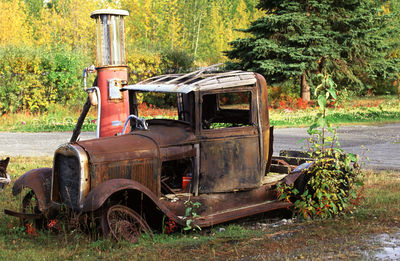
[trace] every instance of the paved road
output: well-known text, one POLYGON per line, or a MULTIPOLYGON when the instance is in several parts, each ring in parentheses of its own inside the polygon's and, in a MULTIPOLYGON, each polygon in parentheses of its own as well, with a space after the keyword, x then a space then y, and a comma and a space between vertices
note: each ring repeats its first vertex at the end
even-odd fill
MULTIPOLYGON (((72 135, 72 132, 57 132, 35 133, 18 133, 0 132, 0 156, 4 155, 11 156, 52 156, 54 152, 58 147, 60 145, 68 142, 72 135)), ((86 133, 82 133, 80 139, 83 140, 95 138, 95 133, 86 133)))
MULTIPOLYGON (((373 126, 343 126, 338 129, 338 136, 341 147, 347 152, 355 153, 363 156, 365 160, 365 167, 375 169, 393 169, 400 170, 400 124, 387 124, 389 125, 373 126), (362 148, 363 145, 365 149, 362 148)), ((307 143, 299 144, 298 141, 307 136, 307 129, 303 128, 287 128, 283 129, 277 129, 274 131, 275 135, 274 142, 274 154, 276 154, 283 149, 298 149, 307 148, 307 143)))
MULTIPOLYGON (((379 126, 346 126, 340 127, 338 132, 340 144, 345 151, 361 154, 370 159, 366 164, 366 168, 381 169, 395 169, 400 170, 400 124, 391 124, 379 126), (362 145, 370 151, 362 150, 362 145)), ((0 156, 15 156, 19 155, 24 156, 51 156, 59 145, 68 142, 72 134, 71 132, 56 132, 54 133, 0 133, 0 156)), ((285 128, 283 129, 275 129, 274 150, 274 154, 278 154, 279 150, 286 149, 298 149, 307 148, 307 145, 298 143, 301 139, 307 137, 307 133, 305 128, 285 128)), ((95 137, 95 133, 82 133, 81 140, 89 139, 95 137)))

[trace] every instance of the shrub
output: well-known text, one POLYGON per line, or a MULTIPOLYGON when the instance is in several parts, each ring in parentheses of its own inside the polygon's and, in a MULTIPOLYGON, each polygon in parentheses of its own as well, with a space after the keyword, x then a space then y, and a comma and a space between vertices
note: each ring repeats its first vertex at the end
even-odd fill
POLYGON ((0 49, 0 114, 22 110, 28 110, 32 112, 42 112, 47 111, 51 103, 60 103, 65 104, 71 101, 75 101, 83 97, 81 89, 81 70, 84 66, 86 62, 85 56, 78 53, 62 50, 55 50, 35 49, 27 47, 8 46, 0 49))
POLYGON ((309 167, 304 170, 301 177, 293 184, 282 183, 278 185, 278 189, 279 199, 293 202, 296 214, 305 218, 311 218, 318 217, 325 218, 337 215, 346 209, 351 199, 356 197, 356 191, 358 187, 362 185, 362 175, 358 161, 358 157, 350 153, 346 153, 340 149, 337 140, 335 128, 331 128, 327 119, 327 110, 326 105, 337 100, 335 85, 336 86, 329 75, 320 75, 322 82, 317 88, 315 93, 318 98, 318 104, 321 111, 309 129, 310 156, 316 160, 309 167))
POLYGON ((304 218, 316 218, 314 217, 325 218, 332 217, 341 213, 348 207, 351 200, 357 197, 356 191, 359 186, 362 185, 361 172, 356 159, 353 155, 344 153, 339 151, 332 150, 332 156, 325 155, 316 159, 313 163, 305 172, 300 184, 295 185, 281 184, 278 189, 281 200, 293 201, 296 214, 304 218))
POLYGON ((42 52, 41 57, 41 66, 44 72, 42 76, 42 84, 47 90, 49 101, 65 104, 70 102, 83 101, 86 97, 86 93, 82 91, 82 69, 90 63, 82 54, 74 52, 66 51, 61 49, 50 52, 42 52))
POLYGON ((45 96, 45 92, 43 88, 41 88, 40 76, 42 73, 40 66, 40 58, 38 52, 30 49, 21 49, 9 47, 0 49, 0 112, 3 113, 11 111, 11 113, 20 109, 31 108, 34 110, 39 110, 46 107, 47 105, 46 99, 40 99, 39 97, 45 96))

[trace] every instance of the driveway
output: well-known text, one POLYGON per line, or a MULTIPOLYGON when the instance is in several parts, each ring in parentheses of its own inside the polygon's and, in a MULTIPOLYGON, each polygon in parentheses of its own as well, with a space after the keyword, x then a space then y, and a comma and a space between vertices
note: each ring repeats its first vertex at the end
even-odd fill
MULTIPOLYGON (((340 145, 345 151, 359 154, 369 158, 365 163, 365 167, 375 169, 393 169, 400 170, 400 124, 389 124, 378 126, 344 126, 339 128, 338 132, 340 145), (363 145, 366 149, 361 149, 363 145)), ((6 133, 0 133, 0 156, 52 156, 56 148, 61 144, 68 142, 72 134, 71 132, 32 133, 6 133)), ((307 145, 298 141, 308 136, 306 128, 282 128, 274 130, 274 154, 277 155, 281 149, 291 149, 293 150, 306 149, 307 145)), ((82 133, 80 139, 83 140, 95 138, 95 133, 82 133)))

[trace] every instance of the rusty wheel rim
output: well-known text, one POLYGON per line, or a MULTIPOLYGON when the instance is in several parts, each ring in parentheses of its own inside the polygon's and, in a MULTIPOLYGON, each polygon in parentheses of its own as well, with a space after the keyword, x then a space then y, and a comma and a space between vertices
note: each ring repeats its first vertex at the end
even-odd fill
POLYGON ((137 243, 140 237, 143 232, 147 234, 151 235, 151 229, 143 218, 130 208, 120 205, 116 205, 109 208, 107 212, 107 221, 109 229, 114 238, 118 241, 122 239, 129 242, 133 243, 137 243))

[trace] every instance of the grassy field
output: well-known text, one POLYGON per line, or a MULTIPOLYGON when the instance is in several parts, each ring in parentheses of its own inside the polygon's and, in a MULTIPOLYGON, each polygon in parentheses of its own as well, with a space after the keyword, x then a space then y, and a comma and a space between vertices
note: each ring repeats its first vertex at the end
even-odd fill
MULTIPOLYGON (((336 106, 329 108, 327 117, 329 122, 335 125, 356 124, 378 124, 400 122, 400 103, 399 99, 393 96, 386 96, 382 97, 373 97, 352 99, 336 106)), ((58 131, 72 131, 80 114, 81 107, 65 108, 58 105, 53 105, 47 113, 35 115, 30 114, 26 112, 21 113, 7 114, 0 117, 0 131, 27 132, 58 131)), ((272 107, 270 109, 270 117, 271 125, 278 127, 299 127, 310 126, 319 111, 313 107, 308 107, 304 109, 272 107)), ((142 104, 139 109, 141 117, 150 118, 156 117, 177 118, 176 113, 171 110, 158 108, 142 104)), ((96 127, 96 108, 92 108, 82 128, 83 131, 95 131, 96 127)))
MULTIPOLYGON (((63 131, 72 131, 74 128, 81 111, 82 107, 79 106, 75 107, 65 107, 58 105, 53 105, 48 112, 41 114, 31 114, 28 112, 21 112, 10 114, 5 114, 0 117, 0 131, 21 132, 40 132, 63 131)), ((96 124, 97 112, 96 108, 92 107, 82 127, 82 131, 96 131, 96 124)))
MULTIPOLYGON (((351 99, 335 107, 331 106, 328 110, 327 115, 327 120, 334 125, 361 124, 378 124, 400 122, 400 100, 393 96, 384 96, 380 97, 372 97, 351 99)), ((301 127, 310 126, 313 122, 313 120, 319 112, 318 110, 312 107, 309 107, 303 110, 296 110, 286 109, 282 110, 278 109, 274 109, 270 111, 270 117, 271 125, 282 127, 301 127)))
MULTIPOLYGON (((96 240, 76 229, 56 234, 48 231, 39 231, 37 235, 29 234, 24 228, 19 226, 19 220, 0 213, 0 260, 19 260, 235 260, 242 259, 246 260, 325 259, 342 259, 367 258, 372 256, 375 249, 379 249, 379 242, 374 242, 373 238, 377 235, 384 233, 390 234, 399 232, 400 218, 400 172, 381 172, 377 173, 366 171, 365 185, 359 201, 355 202, 358 206, 345 215, 334 219, 311 221, 295 221, 294 223, 277 226, 271 224, 277 222, 276 215, 262 215, 217 227, 206 229, 198 233, 177 233, 170 235, 155 233, 154 239, 144 237, 135 245, 124 242, 118 243, 104 239, 96 240)), ((8 169, 13 181, 24 172, 32 168, 51 166, 51 158, 19 157, 12 159, 8 169)), ((19 209, 21 197, 12 197, 10 185, 4 191, 0 192, 0 209, 19 209)), ((278 217, 282 217, 280 212, 278 217)))

